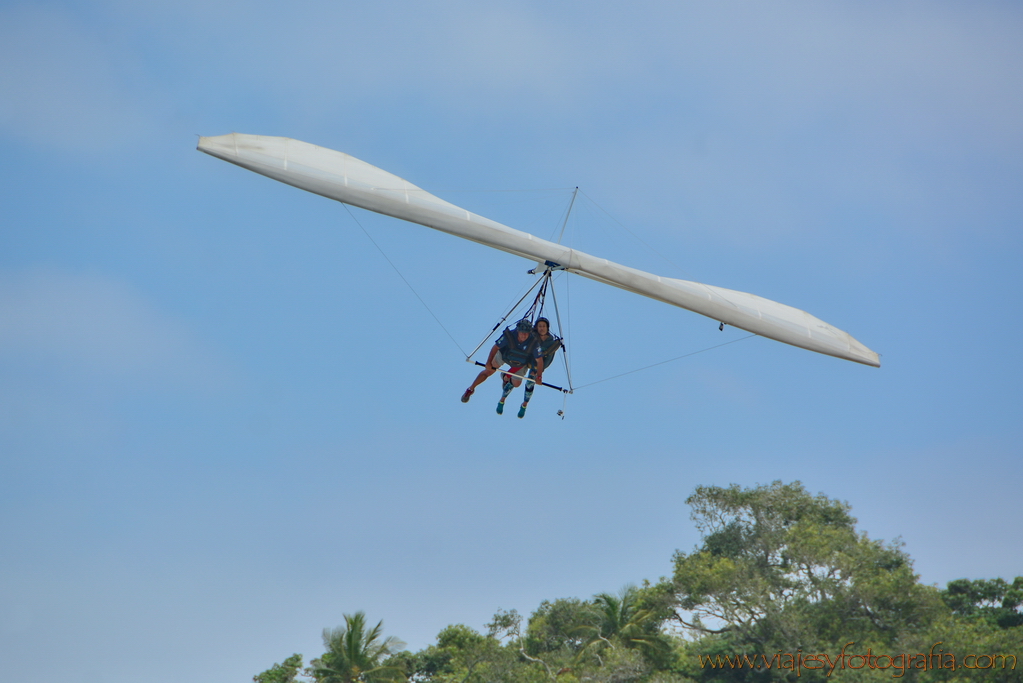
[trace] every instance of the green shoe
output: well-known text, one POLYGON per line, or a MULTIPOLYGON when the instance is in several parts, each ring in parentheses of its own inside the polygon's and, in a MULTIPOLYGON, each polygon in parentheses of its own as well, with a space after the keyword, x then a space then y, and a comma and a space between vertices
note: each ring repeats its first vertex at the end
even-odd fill
POLYGON ((496 411, 498 415, 503 414, 504 406, 504 401, 500 401, 497 405, 496 411))
POLYGON ((524 418, 524 417, 526 410, 526 405, 522 405, 519 409, 518 414, 518 418, 524 418))

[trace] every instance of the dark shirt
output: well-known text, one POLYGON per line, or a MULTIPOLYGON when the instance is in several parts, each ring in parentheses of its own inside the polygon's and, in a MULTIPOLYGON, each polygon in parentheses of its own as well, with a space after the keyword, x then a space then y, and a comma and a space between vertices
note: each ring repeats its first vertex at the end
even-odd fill
MULTIPOLYGON (((497 339, 496 344, 499 349, 508 349, 527 359, 532 358, 533 360, 541 358, 543 354, 539 344, 537 342, 536 336, 531 333, 524 342, 518 342, 518 332, 514 330, 509 331, 507 330, 497 339)), ((502 356, 508 355, 502 350, 502 356)), ((505 357, 506 362, 511 359, 505 357)))

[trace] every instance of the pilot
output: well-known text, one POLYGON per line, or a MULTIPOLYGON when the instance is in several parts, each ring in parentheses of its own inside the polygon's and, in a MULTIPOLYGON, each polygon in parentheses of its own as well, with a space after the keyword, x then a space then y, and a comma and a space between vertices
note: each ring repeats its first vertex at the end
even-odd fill
POLYGON ((514 328, 510 327, 505 329, 490 351, 485 367, 462 395, 461 402, 467 403, 474 392, 476 387, 500 369, 506 363, 510 368, 502 373, 505 379, 502 396, 497 406, 497 414, 503 414, 505 400, 514 388, 520 386, 527 369, 532 363, 538 363, 538 373, 542 376, 543 359, 536 336, 533 332, 533 326, 527 318, 517 322, 514 328))

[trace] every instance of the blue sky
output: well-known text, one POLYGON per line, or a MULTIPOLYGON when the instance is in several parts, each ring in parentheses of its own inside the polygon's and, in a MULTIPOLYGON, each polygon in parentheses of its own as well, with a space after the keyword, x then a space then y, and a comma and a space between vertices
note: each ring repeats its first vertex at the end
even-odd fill
MULTIPOLYGON (((668 574, 672 552, 698 543, 684 500, 695 486, 795 481, 848 503, 870 537, 903 540, 924 583, 1021 574, 1021 274, 1023 197, 1023 11, 1015 3, 576 3, 355 3, 110 2, 5 2, 0 10, 0 660, 12 680, 36 676, 59 650, 66 681, 152 681, 243 681, 294 652, 320 655, 320 631, 359 609, 417 649, 450 622, 481 627, 498 608, 532 611, 543 598, 585 596, 668 574), (493 414, 499 388, 491 379, 466 406, 457 399, 476 373, 363 232, 364 227, 464 349, 473 347, 528 281, 524 260, 298 191, 194 151, 197 136, 235 132, 293 137, 350 153, 489 218, 547 237, 555 232, 574 185, 583 189, 564 242, 627 265, 753 293, 810 311, 883 354, 877 370, 754 338, 582 389, 563 405, 560 394, 537 392, 525 421, 493 414)), ((573 376, 578 386, 744 336, 699 316, 577 278, 558 284, 569 307, 573 376)))

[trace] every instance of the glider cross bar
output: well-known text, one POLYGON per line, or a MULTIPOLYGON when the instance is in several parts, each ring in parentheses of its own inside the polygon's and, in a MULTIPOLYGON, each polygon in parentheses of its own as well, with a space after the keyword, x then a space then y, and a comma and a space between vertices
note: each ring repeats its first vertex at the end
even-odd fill
MULTIPOLYGON (((502 376, 513 377, 517 376, 522 377, 525 381, 540 385, 560 391, 566 394, 571 393, 569 390, 562 387, 543 382, 537 382, 521 375, 516 375, 508 371, 502 370, 500 372, 502 376)), ((482 367, 487 367, 485 363, 475 361, 475 365, 482 367)))

